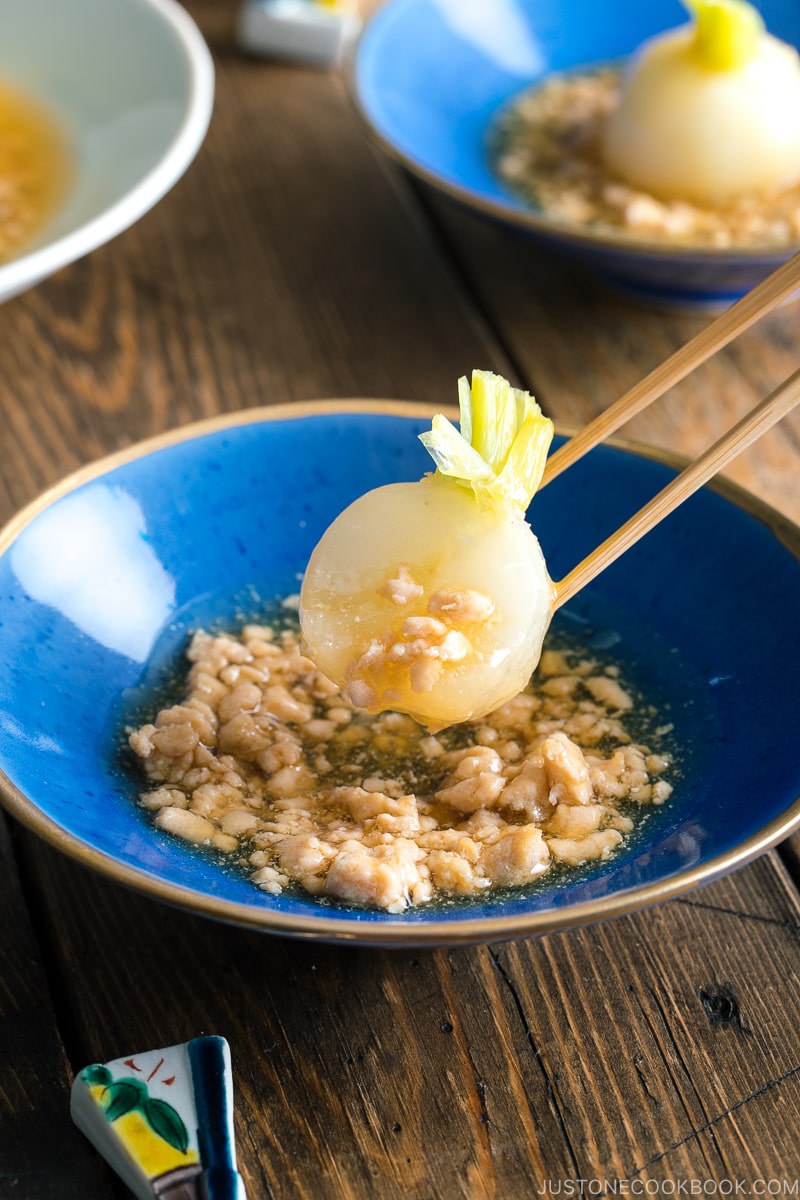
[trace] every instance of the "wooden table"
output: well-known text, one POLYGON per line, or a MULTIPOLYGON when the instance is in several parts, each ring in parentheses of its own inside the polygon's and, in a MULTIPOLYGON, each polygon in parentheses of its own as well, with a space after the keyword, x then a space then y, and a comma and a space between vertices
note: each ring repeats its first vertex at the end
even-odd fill
MULTIPOLYGON (((228 1036, 235 1065, 238 1155, 250 1198, 509 1200, 562 1190, 562 1194, 759 1194, 798 1194, 800 1105, 800 902, 796 858, 787 846, 718 883, 646 912, 573 932, 497 946, 423 952, 358 950, 294 942, 225 927, 161 906, 96 877, 9 822, 2 827, 0 882, 0 1195, 5 1200, 103 1200, 125 1194, 68 1119, 68 1090, 73 1072, 87 1063, 213 1031, 228 1036)), ((190 5, 214 49, 219 74, 216 111, 206 146, 182 182, 151 214, 115 242, 2 308, 0 520, 75 467, 141 438, 219 412, 303 398, 369 396, 452 402, 457 377, 475 366, 495 369, 534 391, 550 415, 569 426, 583 423, 702 326, 701 319, 645 313, 600 293, 522 239, 465 215, 418 187, 370 146, 337 75, 244 59, 232 46, 232 4, 195 0, 190 5)), ((640 439, 694 455, 797 366, 799 309, 778 310, 625 431, 640 439)), ((789 419, 734 465, 731 475, 796 520, 800 519, 800 421, 789 419)))

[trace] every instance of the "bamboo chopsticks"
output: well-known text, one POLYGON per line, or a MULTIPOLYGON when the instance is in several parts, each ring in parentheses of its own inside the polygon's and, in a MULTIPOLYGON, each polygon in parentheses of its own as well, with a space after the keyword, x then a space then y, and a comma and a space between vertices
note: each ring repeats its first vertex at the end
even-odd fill
MULTIPOLYGON (((763 281, 574 436, 549 459, 541 486, 545 485, 686 376, 800 287, 800 254, 795 255, 763 281)), ((800 399, 800 373, 799 369, 740 421, 555 585, 555 609, 561 606, 684 501, 790 411, 800 399)))

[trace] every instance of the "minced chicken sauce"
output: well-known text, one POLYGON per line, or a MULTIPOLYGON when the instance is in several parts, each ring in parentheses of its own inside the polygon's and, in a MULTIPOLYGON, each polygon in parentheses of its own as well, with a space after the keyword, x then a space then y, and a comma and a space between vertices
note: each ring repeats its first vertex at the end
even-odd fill
POLYGON ((717 208, 676 200, 663 200, 611 176, 602 161, 601 142, 602 128, 617 101, 621 74, 618 68, 608 67, 554 75, 516 98, 499 114, 492 132, 491 158, 496 175, 514 192, 546 216, 569 225, 586 227, 607 236, 718 248, 786 246, 800 241, 800 184, 767 193, 738 197, 717 208))
POLYGON ((297 630, 250 623, 238 635, 195 632, 188 650, 190 666, 184 699, 129 733, 130 745, 149 784, 139 798, 160 830, 225 854, 240 864, 258 887, 273 895, 292 885, 318 897, 394 913, 444 897, 473 897, 497 888, 521 888, 556 868, 573 867, 615 855, 635 826, 636 814, 669 798, 671 757, 658 747, 670 728, 653 729, 647 746, 633 740, 627 728, 635 703, 614 667, 578 651, 546 649, 531 687, 484 719, 431 734, 411 718, 392 712, 373 717, 360 710, 301 653, 297 630))

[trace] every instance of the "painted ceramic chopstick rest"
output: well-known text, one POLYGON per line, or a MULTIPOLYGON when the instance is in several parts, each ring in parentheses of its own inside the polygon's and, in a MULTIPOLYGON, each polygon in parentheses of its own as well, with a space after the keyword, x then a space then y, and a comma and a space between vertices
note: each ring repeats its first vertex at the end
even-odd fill
POLYGON ((237 1171, 233 1135, 233 1111, 230 1052, 226 1039, 209 1035, 163 1049, 151 1050, 83 1068, 74 1081, 70 1098, 73 1120, 137 1198, 150 1200, 246 1200, 243 1182, 237 1171))
POLYGON ((352 0, 245 0, 237 18, 236 35, 239 45, 251 52, 321 67, 336 65, 345 55, 361 30, 361 21, 352 0))

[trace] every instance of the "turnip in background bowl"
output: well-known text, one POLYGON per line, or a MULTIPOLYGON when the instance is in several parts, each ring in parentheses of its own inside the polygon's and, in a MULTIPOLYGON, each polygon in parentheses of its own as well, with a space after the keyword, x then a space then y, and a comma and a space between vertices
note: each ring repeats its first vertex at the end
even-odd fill
MULTIPOLYGON (((656 0, 644 5, 632 0, 614 0, 600 7, 591 0, 479 0, 469 5, 458 0, 390 0, 370 22, 358 46, 351 81, 355 104, 378 143, 417 177, 475 212, 525 232, 583 269, 603 285, 642 304, 669 309, 712 312, 725 308, 798 250, 798 239, 778 247, 683 246, 646 236, 621 238, 595 228, 550 217, 511 191, 494 170, 490 148, 496 120, 513 98, 554 73, 624 62, 651 36, 687 24, 687 9, 676 0, 656 0)), ((795 48, 800 44, 800 8, 783 0, 764 0, 759 5, 769 32, 795 48)))

